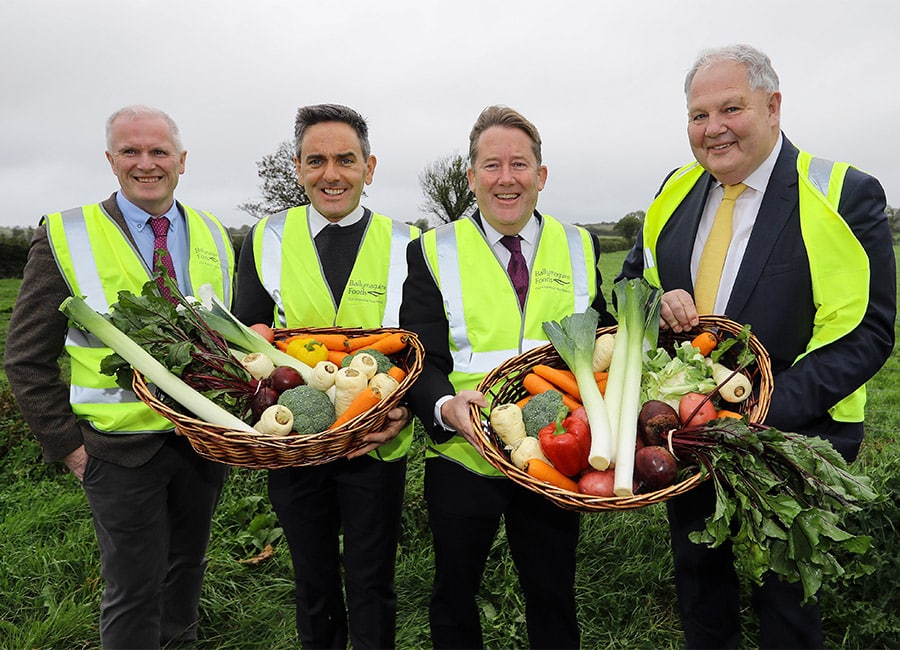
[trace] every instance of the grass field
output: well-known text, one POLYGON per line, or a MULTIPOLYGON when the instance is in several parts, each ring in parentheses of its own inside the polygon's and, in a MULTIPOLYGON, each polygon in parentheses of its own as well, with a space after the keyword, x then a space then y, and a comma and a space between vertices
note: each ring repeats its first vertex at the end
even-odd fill
MULTIPOLYGON (((97 620, 100 593, 99 560, 87 505, 77 481, 58 467, 41 465, 39 448, 20 419, 3 377, 0 389, 0 648, 98 648, 97 620)), ((232 472, 215 519, 202 607, 201 638, 193 647, 207 649, 276 649, 296 647, 291 566, 286 545, 278 539, 277 523, 265 496, 265 472, 239 469, 232 472), (246 562, 274 538, 275 555, 263 563, 246 562)), ((654 506, 635 511, 584 515, 576 581, 584 648, 680 648, 683 644, 676 608, 664 507, 654 506)), ((897 648, 900 632, 900 556, 897 552, 900 504, 900 360, 896 349, 887 365, 870 384, 866 440, 856 468, 868 472, 881 494, 879 502, 852 518, 850 528, 873 536, 873 575, 825 587, 821 596, 825 614, 826 648, 897 648)), ((422 493, 421 447, 418 443, 412 454, 397 571, 399 605, 397 647, 403 649, 428 648, 427 609, 431 572, 430 542, 422 493)), ((480 599, 486 645, 491 648, 525 648, 524 606, 502 533, 493 547, 480 599)), ((5 343, 6 327, 18 281, 0 281, 0 342, 5 343)), ((624 254, 608 254, 603 261, 606 296, 624 254)), ((755 624, 747 608, 747 638, 753 639, 755 624)))

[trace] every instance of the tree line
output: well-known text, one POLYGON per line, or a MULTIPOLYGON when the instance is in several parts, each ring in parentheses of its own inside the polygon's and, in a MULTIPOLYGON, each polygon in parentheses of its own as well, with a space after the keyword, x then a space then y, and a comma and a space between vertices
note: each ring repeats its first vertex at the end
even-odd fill
MULTIPOLYGON (((459 154, 450 154, 429 163, 418 176, 418 183, 425 199, 418 209, 430 216, 409 223, 425 230, 434 226, 452 222, 469 214, 475 209, 475 195, 469 188, 466 171, 468 163, 465 157, 459 154)), ((293 147, 289 141, 282 141, 273 153, 265 155, 257 164, 260 197, 238 205, 238 209, 257 219, 297 206, 309 205, 309 199, 297 179, 293 147)), ((602 253, 627 249, 632 246, 643 223, 645 211, 640 210, 627 213, 617 221, 591 224, 579 224, 599 237, 602 253)), ((0 278, 21 277, 27 257, 28 249, 34 228, 0 228, 0 278)), ((900 233, 900 209, 887 206, 886 212, 895 241, 900 233)), ((229 229, 236 251, 239 251, 250 225, 229 229)))

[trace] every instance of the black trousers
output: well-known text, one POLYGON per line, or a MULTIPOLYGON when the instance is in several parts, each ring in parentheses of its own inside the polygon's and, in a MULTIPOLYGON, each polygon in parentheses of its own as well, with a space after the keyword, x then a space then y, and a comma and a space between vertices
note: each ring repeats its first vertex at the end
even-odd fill
POLYGON ((396 616, 395 565, 406 476, 406 459, 386 462, 364 456, 351 460, 340 460, 318 466, 290 468, 269 471, 268 479, 269 495, 290 548, 296 583, 296 625, 303 648, 347 648, 349 611, 349 639, 356 650, 394 647, 396 616), (346 598, 345 605, 341 567, 342 563, 346 598))
POLYGON ((101 556, 101 572, 105 583, 100 610, 100 635, 103 648, 130 649, 157 648, 171 641, 196 640, 201 590, 212 519, 228 470, 226 466, 204 460, 195 453, 183 437, 172 435, 155 456, 143 466, 128 469, 93 457, 88 458, 83 484, 92 513, 101 556))
POLYGON ((516 567, 526 603, 526 622, 530 648, 578 648, 580 643, 574 588, 576 559, 575 555, 579 534, 580 518, 578 513, 559 508, 543 497, 505 478, 486 478, 442 457, 426 460, 425 489, 435 553, 435 576, 429 611, 432 641, 435 648, 482 648, 483 641, 476 599, 490 549, 502 516, 512 559, 516 567))
MULTIPOLYGON (((688 649, 738 648, 741 640, 740 586, 734 567, 731 546, 727 543, 715 549, 688 540, 688 533, 704 528, 705 520, 713 511, 715 496, 712 481, 706 481, 692 490, 667 501, 678 601, 688 649)), ((789 583, 771 577, 761 586, 752 586, 751 604, 759 619, 760 633, 759 648, 823 648, 823 635, 820 608, 816 605, 800 606, 803 593, 800 583, 789 583)))

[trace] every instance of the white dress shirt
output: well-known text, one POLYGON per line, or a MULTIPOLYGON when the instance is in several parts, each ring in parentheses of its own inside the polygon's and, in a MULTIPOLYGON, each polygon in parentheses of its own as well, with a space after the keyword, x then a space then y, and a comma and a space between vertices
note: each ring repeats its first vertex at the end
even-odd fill
MULTIPOLYGON (((733 225, 732 236, 723 268, 713 313, 724 314, 748 242, 770 177, 782 147, 783 138, 780 134, 776 144, 769 156, 760 166, 743 181, 747 188, 736 200, 733 216, 733 225)), ((717 182, 708 195, 706 205, 698 227, 691 258, 691 280, 696 283, 696 274, 703 248, 711 230, 715 214, 724 194, 723 184, 717 182)))

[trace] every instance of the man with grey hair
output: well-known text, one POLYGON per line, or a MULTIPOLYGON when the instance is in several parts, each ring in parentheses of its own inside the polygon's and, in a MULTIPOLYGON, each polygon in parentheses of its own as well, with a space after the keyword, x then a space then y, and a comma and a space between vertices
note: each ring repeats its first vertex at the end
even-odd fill
POLYGON ((196 639, 201 589, 212 518, 227 472, 225 466, 199 458, 184 437, 175 434, 172 424, 98 370, 100 360, 111 352, 69 324, 57 307, 70 295, 81 295, 96 310, 105 313, 121 289, 140 295, 143 285, 165 268, 186 295, 209 282, 226 304, 230 304, 235 254, 227 231, 215 217, 176 202, 173 195, 187 158, 174 121, 161 110, 144 106, 128 106, 114 113, 107 122, 107 159, 121 186, 105 201, 43 216, 31 244, 22 284, 11 318, 4 366, 23 416, 42 445, 44 462, 62 461, 82 484, 92 511, 105 583, 100 610, 100 641, 105 648, 149 648, 196 639), (71 361, 71 386, 61 378, 58 359, 65 350, 71 361))
MULTIPOLYGON (((766 54, 744 44, 703 51, 687 75, 688 139, 696 160, 669 175, 646 214, 642 233, 626 259, 620 277, 641 277, 664 290, 660 326, 682 332, 698 326, 698 314, 720 314, 749 325, 770 354, 774 388, 765 425, 827 439, 850 462, 856 457, 863 437, 865 384, 882 366, 893 348, 896 305, 895 264, 882 187, 876 179, 847 164, 828 161, 796 148, 780 130, 781 95, 776 74, 766 54)), ((679 603, 688 648, 737 648, 740 642, 739 588, 730 545, 712 549, 689 541, 689 533, 701 529, 713 509, 714 493, 711 481, 667 502, 679 603)), ((822 648, 823 642, 821 615, 818 605, 801 606, 802 586, 769 577, 762 586, 752 586, 752 606, 759 618, 760 648, 822 648)))

